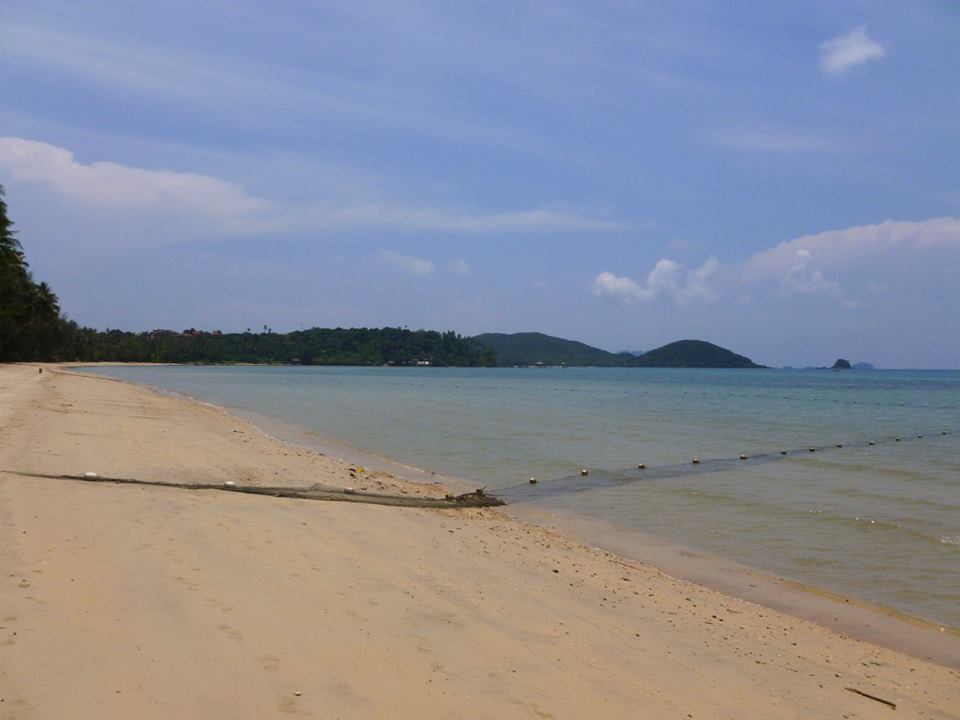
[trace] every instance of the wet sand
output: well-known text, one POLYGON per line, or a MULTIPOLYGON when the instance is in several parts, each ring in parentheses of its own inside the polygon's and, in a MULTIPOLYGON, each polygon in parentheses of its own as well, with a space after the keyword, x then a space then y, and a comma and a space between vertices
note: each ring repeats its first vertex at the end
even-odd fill
MULTIPOLYGON (((956 670, 837 634, 819 625, 679 579, 495 510, 422 510, 35 478, 0 472, 0 718, 262 718, 266 717, 603 718, 884 717, 893 710, 853 689, 897 704, 896 717, 960 718, 960 677, 956 670)), ((247 423, 216 408, 118 382, 20 366, 0 366, 0 469, 47 474, 85 473, 182 482, 349 486, 381 492, 442 495, 445 488, 416 485, 385 473, 353 472, 345 462, 267 437, 247 423)))

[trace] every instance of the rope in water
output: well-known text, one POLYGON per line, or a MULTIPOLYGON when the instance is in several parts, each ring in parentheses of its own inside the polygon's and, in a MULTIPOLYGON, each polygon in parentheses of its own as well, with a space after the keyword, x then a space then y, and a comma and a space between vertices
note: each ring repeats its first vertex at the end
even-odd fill
POLYGON ((750 455, 743 454, 733 457, 701 459, 694 457, 688 462, 648 467, 645 463, 639 463, 637 467, 618 471, 584 468, 578 474, 551 479, 543 483, 534 478, 519 484, 497 489, 496 493, 498 497, 515 501, 561 492, 581 492, 603 487, 607 488, 643 480, 662 480, 723 471, 748 464, 771 462, 794 457, 854 448, 866 448, 935 438, 955 434, 955 430, 940 430, 935 432, 885 437, 878 440, 860 441, 852 444, 838 443, 828 444, 820 443, 803 448, 787 449, 750 455))

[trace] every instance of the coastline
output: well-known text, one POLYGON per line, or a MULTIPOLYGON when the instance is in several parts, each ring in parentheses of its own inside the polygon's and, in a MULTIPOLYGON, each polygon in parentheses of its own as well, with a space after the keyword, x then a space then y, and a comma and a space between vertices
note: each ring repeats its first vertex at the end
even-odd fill
MULTIPOLYGON (((509 504, 500 511, 519 519, 561 532, 581 543, 602 549, 629 561, 652 566, 673 577, 692 582, 731 597, 755 603, 819 625, 834 632, 960 670, 960 628, 794 579, 777 575, 730 559, 690 548, 670 540, 582 516, 518 504, 509 504)), ((243 408, 223 405, 174 390, 96 374, 84 376, 126 383, 162 395, 185 399, 204 404, 245 421, 269 438, 337 458, 349 464, 363 466, 415 484, 438 486, 455 493, 470 492, 476 487, 468 480, 405 463, 364 448, 359 448, 285 421, 243 408)), ((123 365, 119 363, 84 363, 68 365, 70 373, 80 371, 85 367, 123 365)))
MULTIPOLYGON (((955 716, 956 671, 837 634, 817 625, 677 578, 496 510, 443 511, 341 506, 210 492, 177 493, 161 489, 101 486, 0 475, 0 557, 8 569, 0 595, 0 694, 11 717, 174 717, 294 715, 531 717, 636 717, 638 711, 697 717, 805 717, 830 711, 868 718, 882 707, 847 688, 894 700, 908 717, 955 716), (60 698, 44 690, 60 682, 60 698)), ((348 463, 275 439, 215 407, 162 394, 124 381, 96 383, 80 373, 35 372, 35 366, 0 366, 1 469, 55 473, 97 471, 104 475, 193 481, 198 478, 268 484, 278 475, 295 484, 358 485, 348 463)), ((409 493, 443 491, 381 472, 364 474, 361 482, 409 493)))

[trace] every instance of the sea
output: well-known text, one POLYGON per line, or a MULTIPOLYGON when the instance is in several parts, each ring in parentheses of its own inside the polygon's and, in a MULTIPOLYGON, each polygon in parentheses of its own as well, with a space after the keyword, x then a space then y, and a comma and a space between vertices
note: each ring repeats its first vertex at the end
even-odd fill
POLYGON ((455 478, 463 488, 483 487, 515 506, 576 518, 665 542, 960 629, 960 371, 886 371, 658 369, 638 368, 516 368, 188 366, 110 366, 86 370, 193 397, 248 416, 272 433, 319 447, 338 447, 455 478))

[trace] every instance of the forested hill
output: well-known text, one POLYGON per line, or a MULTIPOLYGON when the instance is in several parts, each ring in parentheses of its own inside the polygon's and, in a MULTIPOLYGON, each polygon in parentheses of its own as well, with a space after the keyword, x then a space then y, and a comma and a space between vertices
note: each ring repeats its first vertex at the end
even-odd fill
POLYGON ((697 340, 682 340, 671 343, 650 351, 635 359, 634 365, 644 367, 712 368, 763 368, 748 358, 708 342, 697 340))
POLYGON ((472 339, 496 353, 498 363, 502 366, 545 364, 550 365, 593 366, 616 366, 626 364, 629 360, 628 356, 617 355, 582 343, 551 336, 536 332, 513 333, 515 334, 491 333, 481 334, 472 339))
POLYGON ((696 340, 680 340, 650 351, 638 357, 628 353, 613 353, 578 342, 550 336, 541 333, 529 332, 512 334, 490 333, 475 336, 474 340, 495 352, 500 366, 545 364, 551 365, 614 367, 692 367, 715 368, 750 368, 763 367, 753 363, 750 359, 708 342, 696 340))
POLYGON ((197 363, 261 363, 317 365, 373 365, 496 366, 495 355, 477 343, 452 331, 444 332, 395 328, 317 328, 283 334, 269 331, 236 333, 204 332, 190 328, 181 333, 167 330, 139 333, 112 331, 103 332, 75 327, 64 339, 58 359, 94 361, 197 363))

